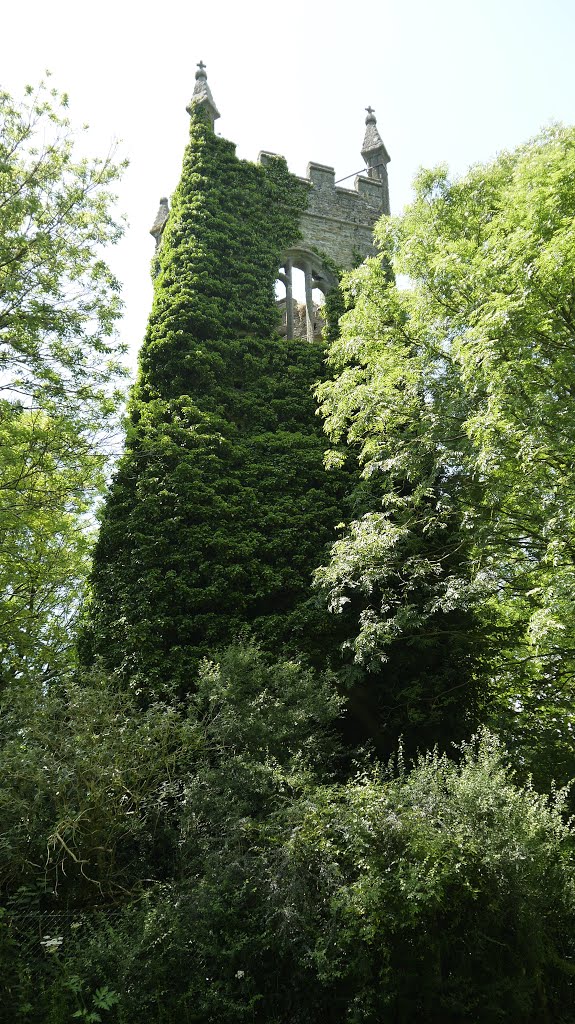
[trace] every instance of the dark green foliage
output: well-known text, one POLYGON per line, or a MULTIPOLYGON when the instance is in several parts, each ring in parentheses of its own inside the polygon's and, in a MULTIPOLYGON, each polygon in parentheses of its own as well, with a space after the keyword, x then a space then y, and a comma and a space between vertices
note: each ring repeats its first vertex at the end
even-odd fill
POLYGON ((333 535, 333 525, 340 519, 344 490, 341 478, 326 475, 322 459, 324 445, 309 386, 322 370, 321 346, 246 339, 211 344, 210 359, 220 364, 220 377, 208 400, 218 403, 219 413, 202 411, 189 399, 135 403, 126 453, 110 496, 95 557, 94 582, 96 596, 93 618, 95 648, 108 668, 117 669, 137 687, 157 696, 173 687, 184 693, 200 657, 217 650, 250 624, 269 649, 303 650, 320 662, 333 643, 334 624, 311 591, 312 572, 333 535))
MULTIPOLYGON (((71 1015, 105 989, 119 999, 101 1016, 112 1024, 217 1022, 221 1024, 304 1024, 311 1019, 334 1024, 410 1024, 416 1018, 427 1024, 574 1022, 575 876, 569 830, 561 819, 561 801, 551 802, 515 784, 496 742, 488 735, 462 749, 460 766, 434 753, 420 759, 413 770, 372 771, 340 787, 329 781, 337 749, 329 730, 338 709, 330 684, 290 663, 269 665, 253 650, 233 649, 216 665, 204 666, 188 714, 168 712, 172 727, 162 735, 152 729, 145 753, 140 743, 159 710, 135 714, 128 709, 102 732, 102 756, 117 751, 109 777, 129 780, 129 767, 140 754, 150 783, 133 825, 125 821, 127 838, 135 827, 162 837, 167 815, 172 820, 164 879, 158 880, 158 863, 133 864, 132 890, 118 891, 116 907, 75 907, 74 886, 64 880, 67 912, 53 915, 30 901, 32 878, 11 903, 0 924, 3 959, 2 1005, 12 1024, 68 1024, 71 1015), (60 943, 42 947, 40 933, 60 943)), ((94 800, 109 784, 104 778, 86 790, 75 789, 75 821, 90 820, 94 800)), ((96 724, 86 704, 72 713, 82 748, 96 724)), ((96 840, 85 835, 73 852, 95 868, 96 840)), ((28 728, 42 731, 41 716, 30 711, 28 728)), ((33 764, 42 767, 39 742, 33 764)), ((93 906, 103 899, 94 886, 93 906)), ((95 875, 107 888, 110 877, 95 875)), ((111 815, 113 832, 120 818, 111 815)))
POLYGON ((30 909, 54 910, 69 904, 79 911, 133 892, 139 878, 160 880, 178 873, 182 848, 185 856, 197 856, 194 841, 208 842, 216 823, 230 813, 257 818, 269 812, 288 775, 296 787, 330 769, 338 746, 329 731, 341 705, 330 679, 319 678, 293 661, 270 664, 255 647, 243 647, 226 650, 218 663, 204 662, 192 688, 197 691, 184 709, 157 704, 138 714, 131 694, 114 694, 100 678, 56 687, 45 693, 24 692, 14 687, 4 694, 0 708, 0 747, 4 772, 0 784, 0 892, 6 901, 25 891, 32 902, 40 890, 46 895, 30 909))
MULTIPOLYGON (((255 648, 227 650, 218 664, 205 662, 192 687, 195 692, 186 709, 156 705, 140 712, 130 694, 115 695, 97 679, 43 694, 6 693, 0 718, 0 750, 4 770, 0 783, 0 893, 7 912, 0 920, 1 979, 0 1004, 12 1024, 66 1024, 79 1002, 69 980, 79 978, 86 997, 106 985, 123 995, 112 1020, 133 1022, 146 1010, 159 1022, 179 1013, 182 1020, 204 1019, 201 1014, 232 1009, 243 1015, 244 989, 228 971, 240 969, 239 958, 261 957, 263 974, 274 971, 276 958, 267 903, 271 895, 264 849, 276 850, 274 820, 291 800, 331 776, 339 752, 332 725, 341 708, 332 681, 302 669, 296 662, 269 663, 255 648), (206 970, 224 977, 206 992, 206 970), (41 945, 46 936, 61 942, 41 945)), ((261 979, 245 985, 261 999, 261 979)))
POLYGON ((344 272, 328 257, 322 253, 321 258, 323 263, 332 273, 338 281, 338 285, 324 296, 323 316, 326 323, 323 332, 324 340, 329 343, 334 342, 340 335, 340 319, 346 311, 346 298, 340 283, 344 272))
POLYGON ((341 288, 338 286, 329 293, 325 298, 324 308, 326 324, 324 330, 324 336, 327 342, 335 341, 339 334, 339 321, 345 310, 345 300, 341 288))
POLYGON ((248 625, 270 650, 302 650, 317 661, 324 661, 336 629, 310 589, 312 574, 341 516, 345 478, 326 476, 322 465, 324 441, 311 390, 324 371, 322 345, 283 341, 274 333, 278 318, 273 293, 281 252, 297 236, 298 216, 306 195, 280 159, 266 168, 238 161, 231 143, 216 137, 198 112, 192 119, 190 145, 159 255, 154 304, 142 353, 139 378, 131 402, 127 449, 105 510, 94 562, 93 652, 130 684, 149 695, 187 692, 199 658, 228 643, 248 625))

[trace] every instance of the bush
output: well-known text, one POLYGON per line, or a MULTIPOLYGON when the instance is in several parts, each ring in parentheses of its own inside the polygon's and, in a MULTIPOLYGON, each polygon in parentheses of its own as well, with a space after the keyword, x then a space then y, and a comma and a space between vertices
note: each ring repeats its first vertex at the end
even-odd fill
POLYGON ((564 792, 550 800, 515 784, 497 740, 487 733, 461 748, 461 765, 436 752, 421 757, 410 774, 377 772, 340 789, 319 790, 308 804, 292 808, 291 832, 284 842, 295 918, 306 921, 309 958, 326 990, 326 1007, 342 1006, 337 1020, 408 1022, 418 1017, 426 1021, 574 1021, 574 876, 571 834, 561 815, 564 792))

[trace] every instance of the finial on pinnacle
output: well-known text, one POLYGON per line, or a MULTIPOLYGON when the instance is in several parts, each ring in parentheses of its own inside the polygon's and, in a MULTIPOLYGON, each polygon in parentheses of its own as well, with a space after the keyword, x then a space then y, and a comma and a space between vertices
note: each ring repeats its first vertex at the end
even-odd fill
POLYGON ((385 184, 384 212, 389 213, 389 203, 387 189, 387 176, 386 165, 390 162, 390 158, 382 139, 378 131, 374 108, 370 106, 364 108, 367 113, 365 121, 365 131, 364 140, 361 152, 368 169, 368 177, 377 178, 385 184))
POLYGON ((215 121, 220 115, 215 105, 210 88, 207 82, 206 66, 202 60, 196 65, 198 69, 195 74, 196 81, 192 98, 186 109, 191 116, 194 106, 202 106, 207 112, 213 127, 215 121))
POLYGON ((367 115, 365 121, 366 127, 364 141, 362 149, 362 155, 379 151, 384 154, 385 163, 389 162, 389 157, 378 130, 375 114, 375 109, 369 106, 365 108, 367 115))

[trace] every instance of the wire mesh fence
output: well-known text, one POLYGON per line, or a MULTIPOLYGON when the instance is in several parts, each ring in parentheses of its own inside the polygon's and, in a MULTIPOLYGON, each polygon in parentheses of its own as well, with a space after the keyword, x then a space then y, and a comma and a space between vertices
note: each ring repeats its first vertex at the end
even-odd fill
POLYGON ((70 1004, 70 1018, 75 1008, 83 1007, 83 988, 98 984, 99 979, 90 977, 90 949, 96 939, 103 944, 122 916, 122 909, 109 908, 87 913, 74 910, 0 911, 0 1024, 45 1024, 47 1008, 56 1002, 70 1004))
POLYGON ((90 912, 71 909, 54 911, 6 911, 3 917, 3 926, 12 942, 17 943, 21 950, 31 956, 42 959, 64 949, 74 942, 80 940, 90 931, 106 922, 113 925, 120 917, 122 910, 105 908, 90 912))

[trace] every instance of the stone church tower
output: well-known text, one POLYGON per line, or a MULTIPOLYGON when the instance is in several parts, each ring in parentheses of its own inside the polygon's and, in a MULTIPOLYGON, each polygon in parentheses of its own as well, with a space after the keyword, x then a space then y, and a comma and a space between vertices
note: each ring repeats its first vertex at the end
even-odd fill
POLYGON ((284 160, 262 152, 259 165, 237 157, 234 144, 213 132, 219 113, 201 63, 190 103, 190 133, 171 210, 163 199, 152 231, 157 243, 153 303, 140 354, 137 383, 131 395, 126 448, 110 489, 93 558, 91 610, 85 636, 86 661, 97 658, 122 688, 130 688, 145 707, 153 700, 179 700, 195 690, 199 661, 214 657, 247 630, 270 656, 302 657, 321 669, 347 638, 348 620, 332 615, 312 590, 313 575, 336 537, 336 527, 348 513, 356 478, 355 461, 327 472, 324 462, 326 440, 312 389, 328 376, 325 339, 318 337, 313 293, 335 291, 340 273, 372 253, 372 227, 388 208, 386 176, 388 157, 369 109, 364 146, 365 167, 349 190, 336 181, 333 168, 311 162, 303 179, 290 174, 284 160), (278 338, 277 281, 285 291, 285 339, 278 338), (304 302, 295 304, 294 283, 304 302))
MULTIPOLYGON (((374 110, 368 106, 361 154, 365 164, 365 171, 356 174, 353 189, 343 188, 335 181, 335 171, 333 167, 312 162, 308 164, 306 177, 298 179, 308 188, 307 208, 300 218, 300 239, 296 246, 283 252, 277 278, 285 287, 285 299, 279 301, 284 313, 284 334, 287 338, 304 337, 311 341, 321 330, 322 322, 312 298, 314 289, 319 289, 325 296, 337 283, 337 277, 333 269, 350 270, 368 256, 375 255, 373 243, 373 228, 379 217, 390 212, 387 166, 390 157, 378 131, 374 110), (305 303, 298 305, 293 296, 293 270, 303 271, 305 283, 305 303)), ((205 65, 199 61, 193 97, 186 108, 190 114, 195 105, 201 105, 207 112, 213 127, 220 116, 208 84, 205 65)), ((169 212, 168 199, 162 198, 151 232, 159 246, 169 212)), ((262 150, 259 155, 259 162, 264 165, 277 155, 262 150)))

